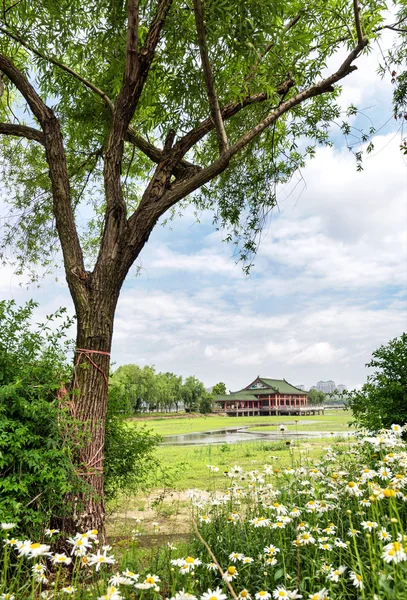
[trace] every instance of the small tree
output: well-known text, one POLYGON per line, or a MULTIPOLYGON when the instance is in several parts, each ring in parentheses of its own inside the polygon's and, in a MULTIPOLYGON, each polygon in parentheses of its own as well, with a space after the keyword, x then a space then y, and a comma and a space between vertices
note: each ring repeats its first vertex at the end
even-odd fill
POLYGON ((308 403, 311 405, 323 405, 326 401, 326 395, 323 391, 315 389, 311 389, 309 393, 308 394, 308 403))
POLYGON ((186 410, 190 412, 198 411, 202 399, 206 395, 206 391, 203 383, 194 376, 190 376, 186 378, 186 379, 181 389, 181 392, 185 407, 186 410))
POLYGON ((225 383, 221 382, 220 382, 213 386, 212 391, 213 396, 222 395, 226 395, 227 392, 225 383))
POLYGON ((403 425, 407 423, 407 334, 403 333, 400 337, 391 340, 385 345, 380 346, 373 354, 373 359, 365 366, 375 369, 374 373, 370 375, 360 391, 349 392, 348 401, 348 407, 352 410, 355 423, 362 427, 374 430, 394 424, 403 425))

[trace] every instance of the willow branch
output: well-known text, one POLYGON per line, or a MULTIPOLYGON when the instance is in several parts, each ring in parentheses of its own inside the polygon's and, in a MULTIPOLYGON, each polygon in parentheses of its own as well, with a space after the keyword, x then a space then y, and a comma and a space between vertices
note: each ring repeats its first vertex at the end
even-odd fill
POLYGON ((4 72, 22 95, 40 124, 43 132, 46 155, 51 183, 53 199, 53 207, 58 233, 60 239, 68 281, 72 274, 76 274, 79 269, 83 269, 83 256, 76 228, 72 206, 65 152, 59 122, 54 113, 42 100, 24 74, 16 68, 12 61, 0 53, 0 71, 4 72))
POLYGON ((4 123, 0 123, 0 134, 19 137, 23 137, 29 140, 35 141, 45 146, 45 140, 42 131, 27 126, 16 124, 4 123))
POLYGON ((363 35, 360 18, 360 8, 359 10, 358 0, 353 0, 353 5, 355 21, 358 42, 359 44, 363 42, 363 35))
POLYGON ((325 93, 334 91, 333 85, 357 69, 357 67, 352 64, 366 46, 369 41, 363 39, 351 52, 336 72, 332 75, 312 86, 296 94, 288 100, 282 103, 253 128, 247 132, 229 148, 227 152, 209 166, 187 180, 179 182, 175 182, 165 194, 162 200, 161 210, 164 212, 174 204, 212 179, 224 171, 227 167, 232 157, 245 147, 261 134, 264 130, 277 121, 277 119, 290 110, 308 99, 321 95, 325 93))
POLYGON ((204 10, 202 0, 193 0, 196 27, 202 65, 211 115, 214 122, 219 146, 220 153, 222 154, 228 149, 228 141, 217 96, 211 67, 209 59, 206 37, 204 22, 204 10))
MULTIPOLYGON (((18 35, 1 26, 0 31, 6 35, 19 43, 33 54, 45 60, 59 68, 73 77, 80 82, 103 100, 110 112, 113 113, 114 108, 114 104, 105 91, 98 87, 73 69, 54 57, 44 53, 28 43, 25 39, 18 35)), ((158 164, 162 160, 163 156, 162 150, 158 148, 139 135, 133 126, 129 125, 126 140, 133 144, 146 155, 149 159, 158 164)), ((181 161, 174 171, 174 176, 184 175, 185 171, 196 166, 186 161, 181 161)))
MULTIPOLYGON (((254 79, 256 72, 260 64, 264 58, 276 43, 274 41, 270 41, 266 46, 262 53, 259 54, 258 59, 255 65, 253 65, 252 70, 246 76, 244 81, 249 82, 254 79)), ((302 15, 302 11, 299 11, 285 26, 283 30, 285 33, 292 29, 296 25, 300 19, 302 15)))

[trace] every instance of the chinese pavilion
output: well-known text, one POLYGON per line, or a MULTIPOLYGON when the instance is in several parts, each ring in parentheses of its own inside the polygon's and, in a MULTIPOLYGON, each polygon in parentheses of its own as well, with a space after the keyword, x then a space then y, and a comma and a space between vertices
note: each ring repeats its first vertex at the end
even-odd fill
POLYGON ((307 392, 304 391, 290 384, 284 379, 280 380, 276 379, 262 378, 258 376, 252 383, 242 390, 225 395, 216 397, 214 402, 218 405, 218 410, 232 416, 272 415, 291 414, 298 414, 307 412, 308 401, 307 392))

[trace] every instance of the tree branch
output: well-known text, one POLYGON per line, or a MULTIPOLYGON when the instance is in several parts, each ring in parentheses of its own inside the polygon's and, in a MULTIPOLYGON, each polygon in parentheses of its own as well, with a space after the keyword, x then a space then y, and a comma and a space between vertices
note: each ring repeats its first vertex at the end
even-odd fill
POLYGON ((53 111, 44 103, 28 80, 14 65, 8 58, 0 53, 0 70, 7 75, 26 100, 32 112, 39 122, 42 128, 53 198, 53 207, 57 229, 61 244, 68 283, 71 288, 72 274, 77 275, 79 270, 84 270, 83 256, 76 228, 71 201, 70 189, 63 141, 59 123, 53 111))
MULTIPOLYGON (((178 140, 173 149, 174 154, 179 148, 182 156, 207 134, 214 129, 214 123, 211 118, 207 118, 200 123, 192 130, 178 140)), ((245 97, 239 102, 230 102, 221 108, 222 119, 227 120, 249 105, 260 103, 266 101, 269 97, 266 91, 250 95, 245 97)), ((289 78, 276 88, 277 94, 282 95, 286 94, 290 88, 294 86, 294 80, 289 78)))
POLYGON ((360 18, 360 11, 358 3, 358 0, 353 0, 353 5, 355 20, 356 29, 357 33, 358 44, 360 44, 364 41, 363 35, 360 18))
POLYGON ((23 137, 29 140, 35 141, 45 146, 45 140, 42 131, 26 126, 17 124, 5 123, 0 123, 0 134, 19 137, 23 137))
MULTIPOLYGON (((69 74, 80 82, 102 99, 112 114, 114 107, 114 103, 104 91, 75 71, 70 67, 66 65, 59 60, 40 51, 27 42, 24 38, 16 34, 1 26, 0 31, 20 44, 35 55, 49 62, 69 74)), ((129 126, 126 139, 138 148, 153 162, 160 163, 163 157, 162 150, 156 147, 141 136, 137 132, 130 124, 129 126)), ((185 174, 186 171, 192 167, 198 168, 187 161, 181 161, 174 171, 174 175, 178 177, 185 174)))
MULTIPOLYGON (((261 62, 275 44, 275 41, 270 41, 266 46, 263 52, 259 54, 258 59, 250 72, 246 75, 245 80, 247 82, 251 82, 254 78, 257 70, 261 62)), ((298 22, 302 16, 303 12, 300 10, 285 26, 283 31, 287 32, 293 28, 298 22)))
POLYGON ((251 142, 280 117, 293 108, 308 99, 334 90, 333 85, 358 68, 352 64, 369 42, 366 40, 362 40, 347 57, 337 71, 332 75, 312 86, 296 94, 291 98, 280 105, 255 126, 255 127, 247 132, 229 148, 227 152, 209 166, 198 173, 189 179, 179 182, 175 182, 171 187, 164 195, 161 201, 161 215, 177 202, 203 185, 224 171, 232 157, 251 142))
POLYGON ((211 67, 209 59, 204 22, 204 10, 202 0, 193 0, 194 8, 195 20, 201 59, 204 76, 210 108, 211 115, 214 122, 219 146, 220 154, 222 154, 228 149, 228 141, 217 96, 211 67))
POLYGON ((113 257, 117 251, 117 245, 119 238, 127 228, 126 204, 124 200, 120 177, 124 148, 124 141, 127 137, 129 125, 144 87, 149 71, 172 0, 159 0, 156 12, 142 48, 138 51, 138 0, 128 0, 128 18, 126 52, 126 61, 122 85, 114 106, 112 122, 107 140, 104 167, 104 181, 107 207, 105 225, 101 246, 96 268, 101 264, 106 257, 113 257))

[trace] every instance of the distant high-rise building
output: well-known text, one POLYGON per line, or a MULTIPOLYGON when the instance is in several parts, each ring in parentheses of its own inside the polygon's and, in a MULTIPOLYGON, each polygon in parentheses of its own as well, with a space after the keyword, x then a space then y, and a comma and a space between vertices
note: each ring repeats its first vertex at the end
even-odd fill
POLYGON ((301 390, 305 391, 306 388, 305 387, 303 384, 299 384, 295 386, 297 388, 301 390))
POLYGON ((343 384, 339 384, 336 386, 336 390, 339 392, 337 393, 343 393, 347 391, 347 386, 343 384))
POLYGON ((336 384, 333 380, 330 380, 326 381, 321 381, 317 382, 316 387, 319 390, 325 392, 323 393, 329 394, 334 392, 336 388, 336 384))

